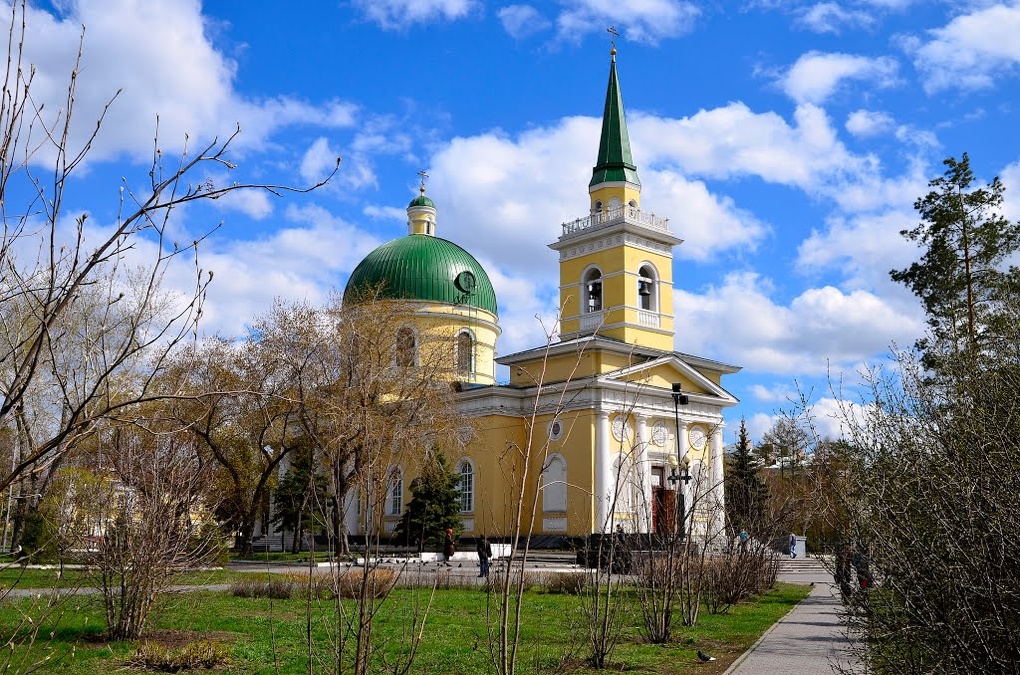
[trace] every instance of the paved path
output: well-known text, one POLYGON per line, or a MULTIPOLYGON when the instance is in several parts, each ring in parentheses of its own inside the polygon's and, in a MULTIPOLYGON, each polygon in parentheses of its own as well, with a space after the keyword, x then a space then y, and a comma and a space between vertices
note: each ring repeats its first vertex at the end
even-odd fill
POLYGON ((771 628, 746 652, 734 662, 724 675, 754 675, 763 674, 804 675, 823 675, 831 672, 834 664, 846 666, 850 663, 845 652, 847 641, 842 632, 838 614, 841 604, 828 571, 817 561, 802 561, 793 565, 785 563, 779 574, 780 580, 795 583, 815 583, 811 593, 783 618, 771 628))

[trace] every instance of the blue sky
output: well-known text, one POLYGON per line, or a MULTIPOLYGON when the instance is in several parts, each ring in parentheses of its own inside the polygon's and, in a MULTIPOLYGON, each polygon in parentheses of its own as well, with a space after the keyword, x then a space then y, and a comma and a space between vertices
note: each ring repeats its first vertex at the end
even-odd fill
MULTIPOLYGON (((186 241, 223 223, 201 246, 201 266, 215 271, 204 329, 235 336, 277 296, 318 302, 343 285, 355 264, 376 245, 406 233, 404 207, 416 191, 419 169, 429 172, 428 192, 439 208, 439 235, 465 246, 485 265, 497 288, 504 355, 543 342, 537 315, 554 315, 558 284, 556 255, 545 246, 559 236, 561 223, 585 214, 609 66, 609 25, 617 27, 618 68, 645 208, 666 217, 684 243, 675 250, 677 349, 744 367, 724 383, 742 402, 727 414, 729 443, 743 415, 756 439, 799 387, 812 393, 821 431, 835 431, 833 379, 851 389, 867 365, 885 363, 893 344, 908 346, 924 329, 917 300, 889 280, 888 270, 908 265, 919 253, 897 233, 916 224, 912 203, 942 170, 941 159, 968 152, 982 182, 999 174, 1007 187, 1006 215, 1020 218, 1020 149, 1014 141, 1020 50, 1020 2, 889 0, 798 1, 567 0, 515 4, 460 0, 364 0, 281 3, 258 0, 65 0, 31 7, 27 53, 37 69, 36 97, 57 111, 82 24, 87 26, 73 137, 83 139, 106 101, 121 88, 87 164, 69 188, 68 215, 89 211, 94 228, 113 222, 121 177, 136 186, 145 181, 157 114, 163 151, 181 151, 186 132, 193 146, 241 126, 233 157, 239 168, 208 179, 307 184, 326 174, 338 154, 345 160, 331 184, 311 195, 279 199, 252 193, 181 211, 172 227, 186 241)), ((187 289, 190 269, 185 261, 167 271, 167 287, 187 289)))

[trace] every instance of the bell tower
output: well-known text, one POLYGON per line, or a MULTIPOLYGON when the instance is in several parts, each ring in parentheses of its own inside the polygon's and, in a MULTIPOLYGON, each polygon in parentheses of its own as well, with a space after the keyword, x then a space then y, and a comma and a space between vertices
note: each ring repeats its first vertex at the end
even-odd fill
POLYGON ((674 335, 672 261, 672 247, 682 242, 669 231, 668 219, 640 210, 641 184, 633 161, 616 66, 616 48, 611 49, 611 64, 597 161, 589 186, 590 214, 562 225, 562 235, 549 246, 560 255, 560 276, 561 340, 596 333, 628 343, 672 352, 674 335))

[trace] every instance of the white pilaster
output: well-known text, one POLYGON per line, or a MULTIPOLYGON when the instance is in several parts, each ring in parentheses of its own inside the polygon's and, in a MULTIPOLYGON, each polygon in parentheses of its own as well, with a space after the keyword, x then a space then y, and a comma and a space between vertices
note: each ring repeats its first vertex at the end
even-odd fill
POLYGON ((711 475, 713 495, 711 499, 711 506, 715 509, 714 520, 711 534, 718 535, 722 533, 725 526, 724 489, 724 469, 722 432, 721 423, 714 428, 711 437, 711 456, 712 468, 711 475))
POLYGON ((643 415, 635 414, 636 424, 636 437, 637 443, 634 466, 635 476, 640 494, 636 499, 635 509, 637 514, 637 520, 636 524, 639 532, 646 533, 651 531, 652 494, 651 477, 651 466, 648 452, 650 440, 647 425, 647 418, 643 415))
POLYGON ((596 532, 607 532, 612 500, 612 468, 610 459, 611 431, 608 412, 600 410, 597 413, 595 460, 595 524, 596 532))

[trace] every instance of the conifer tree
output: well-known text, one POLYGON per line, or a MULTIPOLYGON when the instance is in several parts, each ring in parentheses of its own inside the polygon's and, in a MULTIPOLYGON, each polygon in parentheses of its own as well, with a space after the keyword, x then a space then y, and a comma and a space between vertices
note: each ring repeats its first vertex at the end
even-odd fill
POLYGON ((905 284, 923 302, 931 332, 930 338, 918 340, 917 346, 924 356, 924 366, 935 369, 940 361, 939 352, 975 352, 994 343, 1010 322, 1003 308, 1004 293, 1012 282, 1020 281, 1020 272, 1015 268, 1004 269, 1004 261, 1020 248, 1020 222, 1010 222, 1000 212, 1005 188, 997 176, 983 188, 975 188, 968 155, 964 153, 961 160, 950 157, 943 161, 947 168, 943 176, 929 181, 930 192, 915 202, 914 206, 922 220, 915 228, 901 231, 903 237, 927 247, 920 260, 903 269, 890 271, 893 280, 905 284))
POLYGON ((411 482, 410 489, 412 496, 395 530, 395 535, 399 541, 416 546, 420 550, 427 546, 440 546, 447 529, 453 529, 455 536, 464 531, 460 516, 460 475, 449 468, 445 454, 438 451, 434 453, 436 461, 424 469, 422 474, 411 482))
POLYGON ((742 530, 753 531, 756 525, 761 523, 765 509, 768 490, 760 475, 761 465, 760 459, 754 453, 746 427, 745 421, 742 417, 740 426, 736 450, 729 470, 726 475, 725 500, 728 519, 732 530, 736 532, 742 530))

